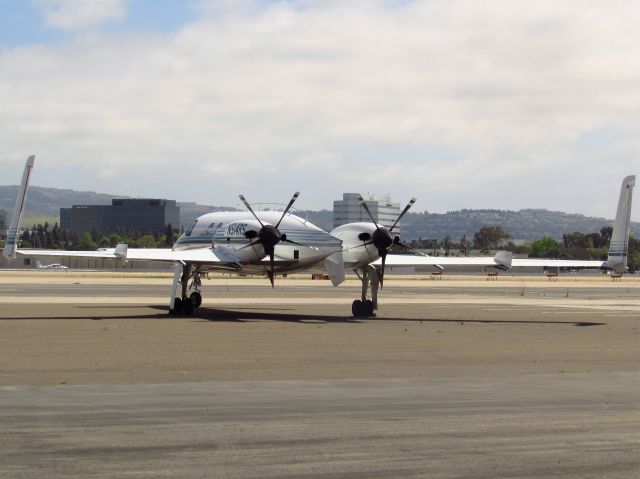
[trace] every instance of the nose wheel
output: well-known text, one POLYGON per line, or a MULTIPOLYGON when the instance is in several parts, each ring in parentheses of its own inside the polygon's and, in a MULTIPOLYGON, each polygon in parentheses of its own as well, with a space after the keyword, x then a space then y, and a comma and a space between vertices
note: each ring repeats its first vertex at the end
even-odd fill
POLYGON ((169 310, 169 314, 174 316, 183 315, 189 316, 193 314, 194 309, 199 307, 202 303, 202 297, 199 291, 201 285, 200 276, 200 271, 198 266, 192 274, 191 265, 187 263, 180 267, 180 264, 177 265, 172 288, 171 301, 169 310), (181 287, 181 296, 176 296, 179 284, 181 287), (188 296, 188 289, 195 290, 188 296), (189 286, 189 278, 193 278, 190 288, 189 286))

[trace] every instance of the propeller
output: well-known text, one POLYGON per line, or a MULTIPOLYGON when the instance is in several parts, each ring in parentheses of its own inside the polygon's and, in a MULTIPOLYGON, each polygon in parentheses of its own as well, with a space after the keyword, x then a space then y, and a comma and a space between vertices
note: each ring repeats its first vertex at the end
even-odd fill
POLYGON ((368 206, 362 196, 359 196, 359 202, 370 218, 376 227, 375 231, 371 234, 367 233, 361 233, 358 238, 363 242, 364 246, 371 245, 375 246, 383 264, 379 274, 380 286, 383 287, 384 276, 386 257, 390 249, 394 245, 413 250, 410 246, 403 244, 398 236, 393 237, 392 232, 400 220, 407 212, 415 202, 417 198, 412 198, 397 218, 391 227, 387 229, 386 227, 378 225, 368 206))
POLYGON ((281 233, 278 229, 278 227, 298 197, 300 192, 295 192, 276 225, 264 224, 256 214, 246 199, 242 194, 238 196, 249 212, 254 216, 261 226, 260 232, 256 233, 251 231, 247 232, 247 238, 251 240, 249 244, 242 247, 241 249, 248 247, 253 247, 259 244, 262 245, 265 253, 269 258, 269 268, 266 272, 272 286, 274 288, 274 267, 275 247, 278 243, 283 242, 304 246, 299 243, 287 239, 285 234, 281 233))

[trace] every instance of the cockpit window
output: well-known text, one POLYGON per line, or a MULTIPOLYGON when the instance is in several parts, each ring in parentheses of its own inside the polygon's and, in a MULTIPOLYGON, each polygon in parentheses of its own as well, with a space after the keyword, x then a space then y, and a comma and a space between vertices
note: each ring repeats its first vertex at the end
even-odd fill
POLYGON ((187 230, 185 234, 187 236, 191 236, 193 230, 197 223, 197 220, 195 220, 187 230))

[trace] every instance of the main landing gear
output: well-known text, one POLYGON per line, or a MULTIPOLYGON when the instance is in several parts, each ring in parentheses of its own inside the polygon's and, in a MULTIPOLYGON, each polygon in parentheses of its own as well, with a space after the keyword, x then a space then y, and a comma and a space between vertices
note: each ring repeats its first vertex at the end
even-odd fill
POLYGON ((192 265, 189 263, 177 263, 174 276, 169 310, 169 314, 174 315, 192 315, 194 310, 202 304, 202 297, 200 291, 201 286, 200 267, 198 266, 192 271, 192 265), (176 296, 178 284, 181 286, 181 296, 176 296), (192 280, 190 286, 189 283, 190 278, 192 280), (192 290, 190 294, 188 292, 192 290))
POLYGON ((362 283, 362 290, 361 299, 354 300, 352 304, 352 313, 354 317, 359 318, 370 317, 375 316, 375 310, 377 310, 377 295, 379 284, 379 278, 377 269, 373 265, 368 265, 359 270, 355 270, 362 283), (367 299, 367 293, 370 288, 371 294, 371 299, 367 299))

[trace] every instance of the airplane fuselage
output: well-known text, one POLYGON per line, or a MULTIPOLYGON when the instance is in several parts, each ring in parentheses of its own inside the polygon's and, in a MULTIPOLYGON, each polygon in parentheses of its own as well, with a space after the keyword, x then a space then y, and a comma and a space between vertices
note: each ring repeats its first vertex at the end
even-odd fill
MULTIPOLYGON (((250 238, 258 234, 262 226, 249 212, 212 212, 199 217, 178 239, 173 247, 174 251, 207 247, 211 247, 217 256, 237 258, 242 271, 251 274, 263 274, 265 270, 265 251, 261 244, 249 246, 250 238)), ((342 249, 341 241, 313 224, 293 214, 286 214, 277 229, 289 240, 299 244, 280 242, 275 247, 275 272, 280 273, 306 270, 320 263, 330 255, 342 249)), ((264 225, 276 225, 283 213, 276 211, 256 211, 257 216, 264 225)), ((210 265, 205 269, 230 271, 229 266, 210 265)))

